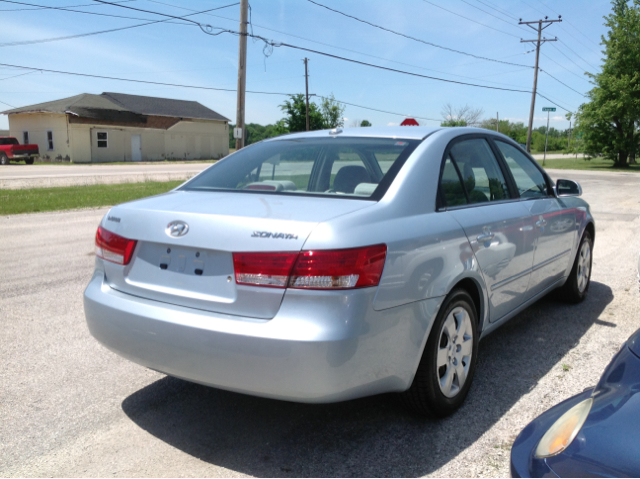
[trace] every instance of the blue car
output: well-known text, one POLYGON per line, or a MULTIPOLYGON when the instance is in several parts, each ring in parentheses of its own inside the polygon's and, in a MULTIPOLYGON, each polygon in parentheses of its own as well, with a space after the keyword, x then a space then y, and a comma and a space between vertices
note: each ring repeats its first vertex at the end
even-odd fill
POLYGON ((615 356, 604 372, 597 386, 586 390, 548 410, 529 424, 516 439, 511 452, 511 475, 515 477, 640 477, 640 329, 629 338, 615 356))

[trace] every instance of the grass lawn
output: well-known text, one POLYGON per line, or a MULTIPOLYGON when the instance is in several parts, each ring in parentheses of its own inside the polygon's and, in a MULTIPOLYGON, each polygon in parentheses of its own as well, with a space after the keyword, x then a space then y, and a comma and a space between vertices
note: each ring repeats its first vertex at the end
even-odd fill
POLYGON ((82 163, 60 162, 53 162, 35 161, 34 165, 49 165, 72 166, 84 165, 85 166, 95 166, 118 165, 154 165, 172 163, 181 163, 185 164, 194 163, 214 163, 218 161, 217 159, 211 159, 207 160, 164 160, 141 162, 123 161, 99 163, 82 163))
MULTIPOLYGON (((552 159, 548 159, 545 164, 545 168, 554 169, 561 169, 584 170, 607 172, 607 171, 634 172, 640 173, 640 164, 629 165, 627 168, 613 168, 613 162, 609 160, 604 160, 601 156, 590 160, 586 160, 582 158, 552 159)), ((542 160, 537 160, 540 165, 542 165, 542 160)))
POLYGON ((40 212, 95 207, 109 206, 153 195, 164 193, 180 185, 184 181, 172 181, 168 182, 150 182, 108 185, 98 185, 46 188, 40 188, 16 190, 0 190, 0 215, 40 212))

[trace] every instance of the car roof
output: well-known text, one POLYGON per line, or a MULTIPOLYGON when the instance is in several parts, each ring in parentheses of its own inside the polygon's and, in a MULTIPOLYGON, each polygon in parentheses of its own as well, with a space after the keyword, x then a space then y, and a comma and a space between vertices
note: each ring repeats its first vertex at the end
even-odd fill
POLYGON ((440 127, 403 126, 394 126, 390 127, 365 127, 341 128, 330 130, 318 130, 314 131, 293 133, 281 136, 268 140, 269 141, 284 139, 315 138, 332 136, 341 137, 366 137, 389 138, 418 139, 423 139, 432 133, 443 128, 440 127))

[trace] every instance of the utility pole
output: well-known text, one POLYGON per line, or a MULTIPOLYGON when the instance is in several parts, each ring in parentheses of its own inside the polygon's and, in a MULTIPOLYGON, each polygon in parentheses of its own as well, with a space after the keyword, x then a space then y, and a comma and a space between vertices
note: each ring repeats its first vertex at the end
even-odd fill
POLYGON ((238 75, 237 96, 237 103, 236 126, 234 133, 236 140, 236 150, 243 148, 245 141, 245 101, 246 79, 246 62, 247 38, 248 0, 240 0, 240 22, 238 75))
POLYGON ((534 113, 536 96, 537 92, 538 68, 539 61, 540 45, 548 41, 557 41, 557 37, 553 39, 541 38, 542 31, 553 23, 562 21, 560 16, 555 20, 548 20, 548 16, 543 20, 524 22, 520 18, 519 25, 527 25, 535 31, 537 31, 537 39, 531 40, 525 40, 521 39, 521 43, 534 42, 536 43, 536 53, 534 75, 534 79, 530 112, 527 139, 526 148, 529 153, 530 151, 531 141, 534 113), (537 24, 537 27, 533 27, 532 24, 537 24), (543 27, 543 23, 546 25, 543 27))
POLYGON ((497 122, 496 123, 496 131, 499 132, 499 112, 497 112, 496 117, 497 122))
POLYGON ((310 131, 309 107, 309 103, 308 80, 308 58, 304 57, 305 73, 305 78, 306 100, 306 131, 310 131))
POLYGON ((571 148, 570 147, 571 131, 571 120, 569 120, 569 127, 568 138, 568 142, 567 149, 571 148))

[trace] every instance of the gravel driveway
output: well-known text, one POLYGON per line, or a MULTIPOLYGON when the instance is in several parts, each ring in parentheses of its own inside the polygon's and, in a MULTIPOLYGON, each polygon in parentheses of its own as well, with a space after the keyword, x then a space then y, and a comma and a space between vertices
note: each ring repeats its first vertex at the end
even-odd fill
POLYGON ((550 171, 553 177, 568 177, 580 180, 597 222, 592 283, 587 301, 574 307, 543 298, 482 342, 476 376, 467 401, 460 411, 446 420, 432 421, 412 416, 400 408, 392 394, 329 405, 303 405, 245 396, 180 381, 132 364, 101 347, 87 332, 82 307, 82 292, 92 273, 94 231, 105 209, 0 217, 0 315, 3 325, 0 335, 0 476, 463 476, 507 476, 510 445, 519 431, 533 418, 552 405, 596 383, 604 367, 626 338, 640 326, 636 264, 639 250, 640 177, 633 174, 550 171))

